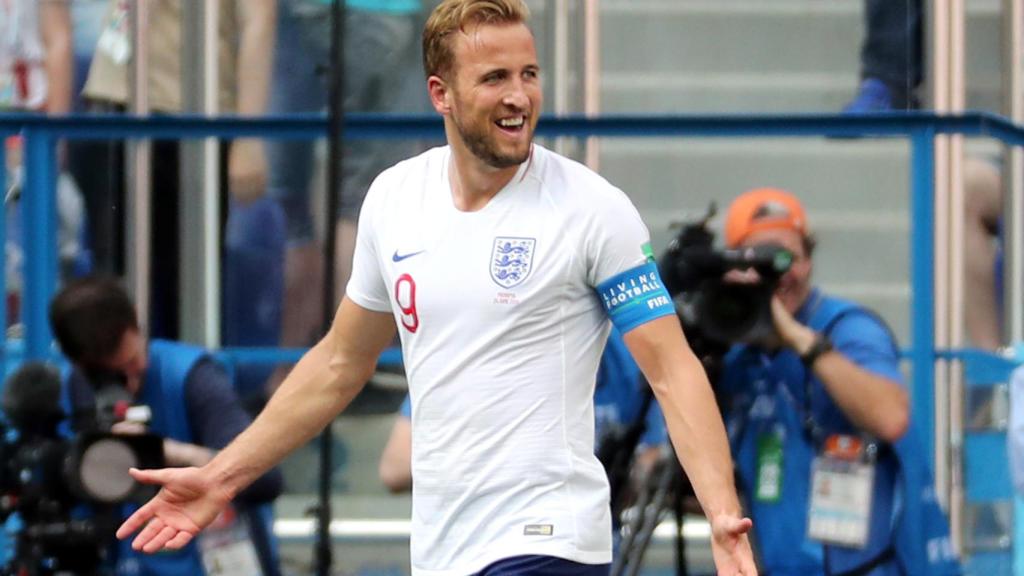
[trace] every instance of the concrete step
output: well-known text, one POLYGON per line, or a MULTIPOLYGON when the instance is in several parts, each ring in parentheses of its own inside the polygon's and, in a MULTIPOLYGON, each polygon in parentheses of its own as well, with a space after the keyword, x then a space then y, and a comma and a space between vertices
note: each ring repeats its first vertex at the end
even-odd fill
MULTIPOLYGON (((602 3, 602 108, 608 112, 646 111, 659 112, 771 112, 837 109, 850 99, 858 83, 859 50, 863 32, 862 0, 615 0, 602 3)), ((989 110, 999 109, 999 3, 993 0, 969 3, 967 27, 967 58, 968 107, 989 110)))
POLYGON ((601 140, 601 174, 628 193, 641 209, 657 210, 667 221, 702 211, 714 199, 722 210, 735 195, 754 187, 773 186, 785 188, 800 196, 811 210, 864 210, 889 213, 908 210, 910 180, 908 143, 901 139, 863 140, 833 140, 818 138, 763 139, 629 139, 601 140))
MULTIPOLYGON (((859 79, 855 71, 834 73, 820 72, 717 73, 713 72, 691 73, 662 73, 638 71, 606 74, 601 81, 601 106, 604 113, 760 113, 831 112, 838 111, 851 100, 857 89, 859 79)), ((966 106, 969 110, 1000 111, 1000 77, 998 73, 982 71, 968 78, 966 106)))

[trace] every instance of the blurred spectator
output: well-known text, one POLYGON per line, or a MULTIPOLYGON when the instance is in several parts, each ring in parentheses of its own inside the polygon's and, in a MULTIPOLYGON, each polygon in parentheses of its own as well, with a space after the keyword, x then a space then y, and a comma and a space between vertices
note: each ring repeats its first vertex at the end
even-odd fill
POLYGON ((964 253, 970 256, 965 259, 965 328, 970 341, 977 347, 994 350, 1000 347, 1002 339, 1001 332, 1002 259, 999 241, 1002 233, 1002 188, 1001 171, 995 164, 979 158, 972 157, 966 159, 964 166, 964 253))
POLYGON ((923 14, 921 0, 865 0, 865 34, 861 49, 860 87, 855 97, 844 109, 844 113, 859 113, 914 109, 920 106, 916 92, 923 78, 922 27, 923 14))
MULTIPOLYGON (((101 385, 118 382, 137 403, 148 406, 152 415, 148 425, 125 421, 114 424, 114 433, 133 434, 148 430, 162 437, 167 466, 202 466, 251 423, 248 415, 241 406, 226 372, 202 349, 185 344, 158 340, 147 342, 140 333, 135 307, 127 294, 114 280, 93 276, 73 282, 56 295, 50 307, 50 321, 61 350, 74 366, 66 379, 64 396, 72 414, 94 414, 101 385)), ((117 574, 203 574, 202 566, 220 562, 234 567, 237 573, 270 575, 279 574, 272 530, 271 502, 281 493, 282 481, 280 472, 274 468, 238 495, 234 505, 201 543, 153 556, 132 550, 127 540, 118 544, 117 574)), ((78 428, 89 427, 89 423, 77 423, 78 428)), ((125 518, 134 509, 124 510, 125 518)))
POLYGON ((8 0, 0 4, 0 24, 5 28, 0 37, 0 109, 42 111, 51 114, 64 114, 70 110, 72 78, 72 29, 67 0, 8 0))
MULTIPOLYGON (((425 110, 419 42, 423 11, 420 0, 349 0, 345 3, 343 81, 343 108, 345 112, 409 112, 425 110)), ((280 201, 287 215, 288 245, 285 269, 284 311, 281 344, 287 346, 306 346, 315 340, 322 327, 322 247, 315 237, 311 185, 315 162, 313 142, 281 141, 269 143, 269 194, 280 201)), ((331 60, 331 37, 330 0, 281 0, 270 112, 275 113, 321 112, 327 107, 327 68, 331 60)), ((414 153, 412 143, 374 140, 346 142, 337 225, 336 287, 340 295, 349 279, 358 212, 369 184, 386 167, 414 153)))
MULTIPOLYGON (((218 34, 219 110, 221 114, 262 115, 266 108, 275 30, 276 1, 272 0, 218 0, 218 34)), ((179 147, 177 141, 156 141, 153 146, 151 227, 153 244, 151 261, 152 309, 149 328, 152 334, 173 338, 178 336, 179 245, 179 147)), ((181 53, 181 22, 182 0, 153 0, 148 5, 148 29, 143 33, 149 44, 148 73, 149 104, 155 113, 179 113, 182 109, 183 92, 181 53)), ((123 0, 110 0, 104 27, 99 36, 84 93, 96 111, 123 111, 128 102, 128 66, 132 56, 129 3, 123 0)), ((239 139, 230 143, 222 161, 222 171, 234 207, 247 209, 229 211, 229 219, 253 217, 265 226, 262 232, 265 238, 283 237, 283 230, 275 231, 270 225, 283 219, 272 215, 278 209, 272 201, 256 202, 265 193, 266 163, 262 141, 258 139, 239 139)), ((86 189, 87 202, 100 210, 108 209, 124 212, 123 147, 117 144, 105 160, 96 160, 92 166, 106 166, 113 177, 86 189)), ((113 259, 120 270, 122 257, 118 252, 113 259)), ((122 222, 115 220, 106 225, 122 229, 122 222)), ((226 258, 230 267, 232 254, 229 243, 226 258)), ((250 304, 249 309, 261 309, 260 304, 250 304)), ((119 253, 124 241, 118 241, 116 249, 119 253)))
MULTIPOLYGON (((946 521, 936 501, 926 455, 916 445, 916 431, 909 427, 909 402, 900 370, 897 343, 881 319, 860 305, 825 295, 811 284, 813 240, 802 204, 792 194, 776 189, 756 189, 735 199, 726 216, 725 237, 727 247, 775 246, 792 253, 792 266, 779 281, 771 306, 776 334, 767 342, 734 345, 726 356, 718 389, 739 478, 754 525, 764 571, 768 573, 831 574, 955 574, 960 572, 946 521)), ((738 282, 759 281, 753 269, 726 278, 738 282)))
MULTIPOLYGON (((0 111, 9 112, 26 111, 65 115, 71 108, 73 75, 72 28, 68 0, 11 0, 0 3, 0 25, 5 30, 0 36, 0 111)), ((7 178, 3 188, 8 224, 6 244, 9 301, 7 327, 18 320, 23 260, 23 230, 20 224, 20 197, 24 181, 20 137, 10 137, 5 141, 7 178)), ((85 221, 82 208, 82 198, 75 181, 61 169, 57 180, 60 263, 63 277, 83 273, 91 266, 90 256, 84 242, 85 221)), ((62 144, 58 151, 60 163, 64 163, 65 156, 62 144)))

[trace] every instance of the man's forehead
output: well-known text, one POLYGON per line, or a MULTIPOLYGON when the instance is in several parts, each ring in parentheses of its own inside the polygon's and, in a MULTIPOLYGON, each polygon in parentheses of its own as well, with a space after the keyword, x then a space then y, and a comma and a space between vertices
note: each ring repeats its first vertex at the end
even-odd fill
POLYGON ((454 34, 452 48, 457 63, 465 63, 486 65, 478 59, 504 59, 524 50, 529 53, 533 65, 537 65, 536 49, 532 32, 525 23, 504 23, 500 24, 474 23, 454 34))

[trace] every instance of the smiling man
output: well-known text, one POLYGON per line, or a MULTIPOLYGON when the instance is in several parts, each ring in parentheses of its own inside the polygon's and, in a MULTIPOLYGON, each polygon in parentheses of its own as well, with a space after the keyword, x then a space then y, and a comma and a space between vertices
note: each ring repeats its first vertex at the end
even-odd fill
POLYGON ((202 469, 137 472, 137 479, 163 484, 162 492, 121 527, 122 538, 142 528, 133 545, 148 552, 185 545, 241 487, 319 431, 358 394, 397 328, 401 336, 412 406, 413 507, 411 549, 413 574, 427 576, 559 574, 606 575, 612 558, 608 483, 594 452, 594 378, 611 323, 616 325, 663 408, 671 438, 712 525, 712 549, 720 574, 755 574, 747 533, 752 523, 741 514, 724 430, 706 376, 688 346, 653 262, 647 230, 625 194, 585 167, 532 143, 543 100, 538 61, 522 0, 444 0, 430 16, 423 35, 425 73, 431 102, 443 117, 448 144, 385 170, 370 188, 361 213, 352 278, 330 331, 298 364, 252 427, 202 469))

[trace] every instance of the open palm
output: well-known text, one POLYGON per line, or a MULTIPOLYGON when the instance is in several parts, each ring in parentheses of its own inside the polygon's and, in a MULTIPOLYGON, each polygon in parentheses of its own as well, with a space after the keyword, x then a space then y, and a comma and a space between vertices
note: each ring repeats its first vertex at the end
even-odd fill
POLYGON ((156 552, 164 548, 179 549, 188 544, 201 530, 212 522, 229 500, 229 496, 219 489, 197 468, 171 468, 158 470, 131 470, 131 475, 139 482, 161 486, 159 493, 128 518, 117 531, 117 537, 121 540, 142 529, 132 543, 133 549, 149 553, 156 552))

